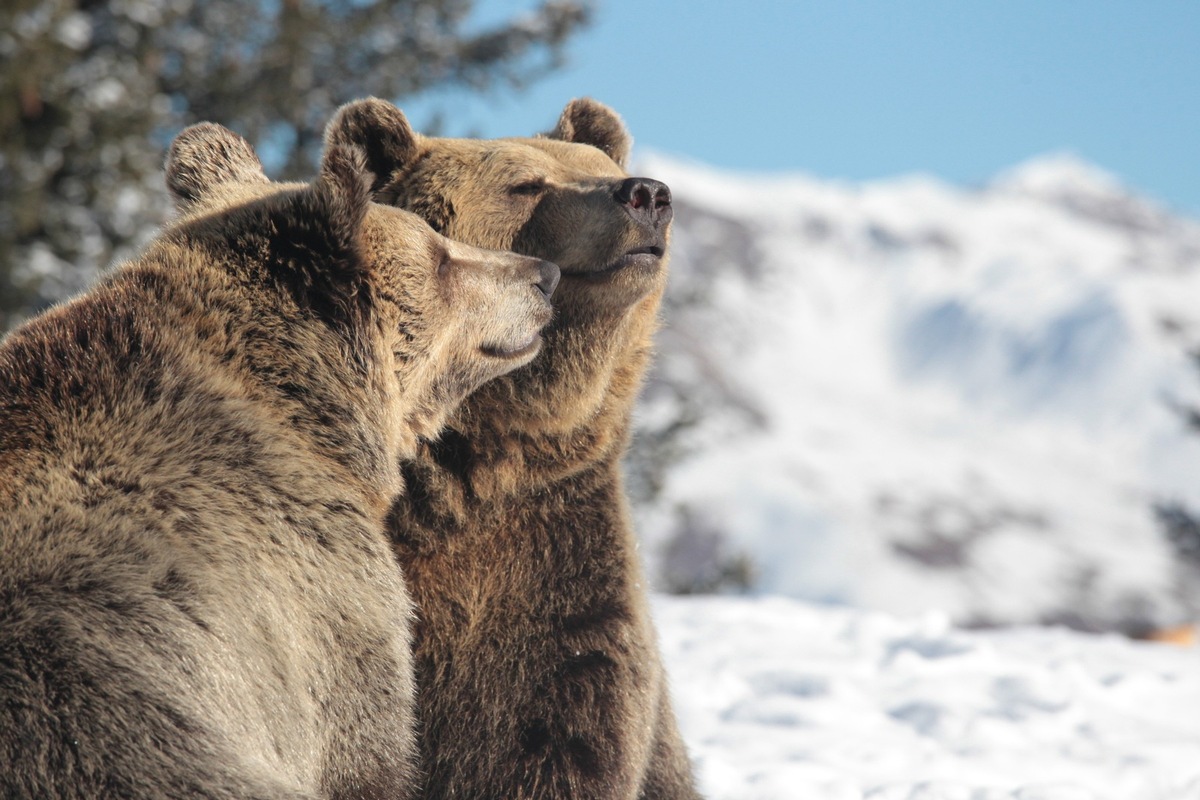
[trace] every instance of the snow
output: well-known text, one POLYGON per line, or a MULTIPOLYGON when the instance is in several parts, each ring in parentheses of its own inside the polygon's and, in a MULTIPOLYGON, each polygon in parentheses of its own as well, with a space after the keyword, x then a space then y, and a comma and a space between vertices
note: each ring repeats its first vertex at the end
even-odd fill
POLYGON ((807 604, 784 598, 679 597, 655 597, 654 607, 677 715, 705 796, 711 800, 960 800, 1196 800, 1200 788, 1200 651, 1052 628, 1019 628, 987 632, 956 630, 940 612, 911 618, 807 604))
POLYGON ((1062 196, 1076 193, 1099 194, 1118 196, 1125 193, 1120 181, 1112 174, 1068 152, 1063 152, 1035 158, 999 175, 990 183, 993 187, 1016 193, 1045 196, 1062 196))
POLYGON ((1122 186, 1117 178, 1071 155, 1053 155, 1022 164, 981 188, 963 189, 921 175, 853 185, 807 177, 741 175, 651 153, 636 168, 671 185, 676 206, 671 277, 657 362, 640 409, 634 461, 662 437, 660 488, 636 510, 654 575, 663 573, 669 546, 682 535, 718 537, 724 548, 706 548, 751 564, 750 591, 912 614, 939 609, 961 624, 1062 622, 1099 631, 1168 625, 1200 619, 1199 568, 1181 562, 1155 518, 1155 504, 1179 500, 1200 508, 1200 436, 1189 433, 1173 406, 1200 399, 1200 380, 1188 352, 1200 342, 1200 222, 1175 215, 1122 186))

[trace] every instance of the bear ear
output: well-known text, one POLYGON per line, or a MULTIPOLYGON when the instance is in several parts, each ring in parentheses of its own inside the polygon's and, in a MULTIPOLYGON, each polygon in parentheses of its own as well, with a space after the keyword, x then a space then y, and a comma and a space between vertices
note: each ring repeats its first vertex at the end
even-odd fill
POLYGON ((165 163, 167 187, 175 202, 177 208, 183 209, 197 202, 215 186, 228 182, 257 183, 268 182, 261 163, 248 142, 237 134, 219 125, 205 122, 188 127, 177 135, 170 146, 165 163))
POLYGON ((593 145, 607 154, 624 169, 632 144, 632 140, 621 118, 609 107, 590 98, 581 98, 569 101, 549 138, 570 142, 593 145))
POLYGON ((324 145, 329 149, 339 146, 356 146, 361 149, 368 169, 374 174, 373 191, 377 191, 389 182, 394 172, 409 164, 417 155, 417 138, 403 112, 391 103, 374 97, 349 103, 341 107, 326 128, 324 145))
POLYGON ((371 204, 373 173, 368 169, 364 152, 359 146, 339 144, 325 148, 318 176, 312 186, 320 214, 327 222, 329 235, 337 248, 347 251, 354 250, 359 230, 371 204))

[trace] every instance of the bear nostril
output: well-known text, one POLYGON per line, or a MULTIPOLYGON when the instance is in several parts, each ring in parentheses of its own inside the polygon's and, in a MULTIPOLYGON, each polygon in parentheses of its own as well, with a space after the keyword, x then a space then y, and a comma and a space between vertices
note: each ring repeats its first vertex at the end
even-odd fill
POLYGON ((538 279, 535 285, 547 298, 551 297, 559 282, 560 276, 560 269, 556 264, 546 261, 541 261, 538 268, 539 272, 538 279))
POLYGON ((651 204, 651 196, 648 188, 642 185, 638 185, 635 189, 627 204, 636 209, 646 207, 651 204))

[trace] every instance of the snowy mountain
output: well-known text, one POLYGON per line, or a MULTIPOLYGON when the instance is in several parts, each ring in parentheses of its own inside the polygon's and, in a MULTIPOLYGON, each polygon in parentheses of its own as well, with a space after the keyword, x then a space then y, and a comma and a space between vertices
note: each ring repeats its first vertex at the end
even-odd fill
POLYGON ((963 624, 1060 622, 1087 629, 1132 629, 1200 618, 1200 560, 1183 558, 1156 517, 1155 506, 1177 502, 1200 508, 1200 435, 1188 434, 1179 407, 1200 398, 1199 374, 1187 354, 1200 339, 1200 221, 1177 216, 1129 190, 1101 170, 1068 155, 1027 162, 980 188, 959 188, 920 176, 855 185, 807 178, 736 175, 651 154, 636 169, 671 185, 676 206, 671 279, 656 365, 641 408, 629 471, 648 557, 661 588, 739 589, 909 613, 941 608, 963 624))

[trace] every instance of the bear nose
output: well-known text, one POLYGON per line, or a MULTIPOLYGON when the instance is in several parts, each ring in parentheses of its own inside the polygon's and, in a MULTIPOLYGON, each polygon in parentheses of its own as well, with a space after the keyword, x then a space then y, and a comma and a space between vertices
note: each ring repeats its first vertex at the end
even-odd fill
POLYGON ((635 220, 656 228, 662 228, 672 217, 671 194, 669 189, 663 182, 641 177, 633 177, 627 179, 620 184, 615 193, 615 198, 635 220))
POLYGON ((560 269, 556 264, 546 261, 539 261, 538 268, 538 279, 535 284, 540 291, 548 298, 550 298, 558 285, 560 277, 560 269))

